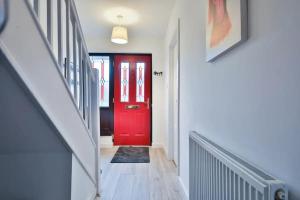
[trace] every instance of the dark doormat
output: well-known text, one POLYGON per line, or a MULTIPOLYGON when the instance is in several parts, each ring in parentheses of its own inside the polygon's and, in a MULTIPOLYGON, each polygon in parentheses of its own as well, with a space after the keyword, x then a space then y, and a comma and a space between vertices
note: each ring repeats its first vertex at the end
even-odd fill
POLYGON ((149 148, 147 147, 119 147, 111 162, 112 163, 149 163, 150 161, 149 152, 149 148))

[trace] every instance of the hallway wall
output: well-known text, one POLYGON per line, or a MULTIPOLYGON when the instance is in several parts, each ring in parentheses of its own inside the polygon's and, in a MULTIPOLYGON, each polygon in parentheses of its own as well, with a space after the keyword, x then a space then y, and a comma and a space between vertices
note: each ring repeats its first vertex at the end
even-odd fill
MULTIPOLYGON (((90 52, 101 53, 152 53, 152 71, 162 71, 164 68, 164 60, 163 41, 162 39, 148 38, 130 38, 129 34, 129 43, 125 45, 118 45, 111 43, 109 39, 105 38, 104 39, 98 38, 86 38, 87 45, 90 52)), ((153 129, 152 131, 153 137, 152 135, 153 146, 158 147, 163 146, 164 142, 164 133, 165 127, 164 118, 165 112, 164 103, 164 76, 158 77, 153 75, 152 87, 153 93, 152 101, 153 101, 152 125, 153 129)), ((101 144, 106 147, 110 145, 111 137, 101 137, 101 144)))
MULTIPOLYGON (((180 129, 181 150, 180 159, 181 168, 180 173, 184 185, 187 190, 189 186, 188 173, 188 134, 190 130, 196 130, 215 142, 237 154, 246 160, 261 168, 270 174, 286 182, 290 188, 290 200, 300 199, 300 175, 299 171, 300 165, 299 157, 300 151, 299 145, 300 137, 300 92, 299 88, 300 82, 299 54, 300 48, 299 32, 300 28, 300 14, 298 10, 300 6, 300 1, 296 0, 283 1, 279 0, 249 0, 249 40, 212 63, 205 62, 205 1, 195 0, 177 0, 170 22, 165 42, 165 52, 167 52, 169 43, 178 18, 181 18, 181 105, 180 110, 181 114, 180 129)), ((166 62, 169 57, 166 53, 166 62)), ((164 65, 168 67, 168 62, 164 65)))

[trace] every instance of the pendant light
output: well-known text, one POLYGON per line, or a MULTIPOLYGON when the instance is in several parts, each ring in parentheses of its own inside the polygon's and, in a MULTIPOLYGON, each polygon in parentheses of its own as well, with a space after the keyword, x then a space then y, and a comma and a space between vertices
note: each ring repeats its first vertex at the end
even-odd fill
POLYGON ((122 15, 118 15, 117 17, 119 21, 119 25, 113 27, 111 38, 111 42, 118 44, 127 44, 128 42, 128 37, 127 28, 121 25, 121 21, 123 18, 123 16, 122 15))

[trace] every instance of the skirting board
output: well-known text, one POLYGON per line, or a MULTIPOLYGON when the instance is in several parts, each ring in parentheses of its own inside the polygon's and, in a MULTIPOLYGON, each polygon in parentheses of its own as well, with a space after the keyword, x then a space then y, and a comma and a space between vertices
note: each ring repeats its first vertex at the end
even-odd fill
POLYGON ((101 136, 100 139, 100 147, 103 148, 111 148, 113 147, 112 136, 101 136))
POLYGON ((113 148, 114 147, 113 144, 100 144, 100 148, 113 148))
MULTIPOLYGON (((114 147, 113 143, 111 143, 113 142, 109 143, 106 141, 105 140, 105 144, 103 140, 101 141, 102 138, 99 140, 103 143, 100 144, 100 148, 110 148, 114 147)), ((164 150, 165 150, 165 149, 164 145, 156 143, 153 143, 151 147, 152 148, 160 148, 164 150)))
POLYGON ((164 146, 162 144, 154 143, 153 143, 151 147, 154 148, 160 148, 164 149, 164 146))
MULTIPOLYGON (((112 144, 101 144, 100 147, 102 149, 107 148, 111 148, 116 147, 112 144)), ((164 146, 160 144, 154 144, 150 147, 153 148, 160 148, 164 150, 165 152, 164 146)))

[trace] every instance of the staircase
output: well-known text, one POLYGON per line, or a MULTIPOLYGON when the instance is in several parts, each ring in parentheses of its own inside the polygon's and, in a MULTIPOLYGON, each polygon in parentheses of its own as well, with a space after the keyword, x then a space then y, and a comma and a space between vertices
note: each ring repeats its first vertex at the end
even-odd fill
POLYGON ((69 199, 76 200, 94 199, 99 193, 100 183, 99 132, 98 71, 92 69, 77 13, 74 0, 38 0, 6 1, 0 1, 0 138, 0 199, 65 200, 69 199))

